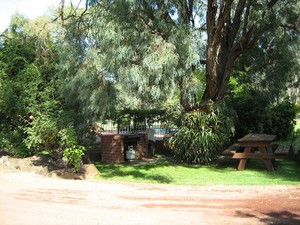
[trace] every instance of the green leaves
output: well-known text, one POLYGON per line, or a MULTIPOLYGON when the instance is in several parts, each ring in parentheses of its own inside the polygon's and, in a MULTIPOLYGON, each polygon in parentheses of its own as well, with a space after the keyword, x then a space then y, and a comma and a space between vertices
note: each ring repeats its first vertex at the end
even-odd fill
POLYGON ((298 110, 295 104, 293 104, 286 100, 277 103, 273 103, 267 96, 267 95, 258 91, 250 90, 245 89, 244 92, 236 93, 236 95, 229 99, 231 107, 235 110, 237 115, 236 128, 237 136, 241 137, 249 133, 264 133, 277 135, 277 139, 283 139, 287 138, 289 134, 293 131, 294 125, 294 119, 296 116, 298 110))
MULTIPOLYGON (((177 94, 177 91, 188 93, 194 80, 194 71, 190 68, 198 64, 200 57, 200 47, 203 43, 194 43, 201 38, 197 30, 190 29, 187 24, 176 22, 174 14, 176 6, 185 11, 176 1, 162 2, 160 7, 156 1, 146 1, 142 2, 122 0, 123 1, 100 1, 90 7, 88 13, 78 20, 70 18, 65 28, 65 38, 62 44, 62 61, 61 65, 64 69, 63 73, 70 82, 66 87, 66 91, 70 94, 70 101, 79 105, 86 115, 89 114, 102 119, 113 113, 114 109, 141 107, 152 104, 158 105, 177 94), (95 75, 99 76, 99 80, 94 81, 95 75), (84 28, 84 20, 89 26, 84 28), (110 104, 116 106, 110 108, 110 104), (173 12, 169 8, 174 8, 173 12)), ((195 85, 192 93, 199 86, 195 85)))
POLYGON ((0 124, 1 144, 12 154, 25 157, 45 150, 52 156, 56 158, 62 157, 62 152, 64 148, 71 146, 76 145, 78 141, 76 132, 74 126, 74 115, 60 96, 62 81, 58 79, 56 63, 59 57, 53 53, 58 51, 50 36, 50 32, 44 24, 39 23, 36 26, 19 16, 14 19, 10 29, 5 34, 1 40, 0 53, 0 124), (43 27, 43 32, 39 33, 41 27, 43 27))
POLYGON ((233 115, 228 114, 228 110, 224 104, 209 106, 206 110, 200 111, 202 110, 185 113, 182 118, 182 124, 178 132, 177 132, 167 141, 173 153, 176 161, 181 162, 200 164, 211 164, 216 160, 220 152, 226 143, 230 140, 231 130, 233 126, 233 121, 229 118, 233 115))
POLYGON ((85 147, 83 146, 78 145, 74 145, 68 148, 64 149, 63 154, 64 158, 66 158, 71 166, 72 166, 75 172, 77 172, 79 169, 81 164, 82 158, 83 154, 84 156, 85 147))

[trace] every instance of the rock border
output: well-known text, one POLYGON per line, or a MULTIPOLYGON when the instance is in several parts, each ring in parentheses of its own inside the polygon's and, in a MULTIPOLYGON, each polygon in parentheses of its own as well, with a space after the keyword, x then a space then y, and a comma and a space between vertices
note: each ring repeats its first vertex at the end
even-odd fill
POLYGON ((0 170, 20 171, 33 173, 44 176, 53 178, 64 179, 71 179, 82 180, 91 179, 100 173, 94 164, 82 164, 78 172, 74 172, 71 168, 67 168, 67 165, 61 160, 60 162, 59 160, 55 162, 51 159, 47 159, 37 156, 30 157, 26 158, 16 158, 9 156, 5 155, 5 156, 0 157, 0 170))

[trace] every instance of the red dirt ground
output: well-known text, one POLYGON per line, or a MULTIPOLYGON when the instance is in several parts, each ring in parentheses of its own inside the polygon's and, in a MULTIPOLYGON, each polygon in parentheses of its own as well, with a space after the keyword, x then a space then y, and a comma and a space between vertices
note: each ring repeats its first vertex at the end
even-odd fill
POLYGON ((183 224, 254 224, 300 224, 300 185, 288 186, 182 186, 159 184, 148 184, 122 183, 98 181, 84 181, 62 180, 44 177, 28 173, 5 171, 0 171, 0 225, 65 225, 128 224, 133 225, 172 224, 176 225, 183 224))

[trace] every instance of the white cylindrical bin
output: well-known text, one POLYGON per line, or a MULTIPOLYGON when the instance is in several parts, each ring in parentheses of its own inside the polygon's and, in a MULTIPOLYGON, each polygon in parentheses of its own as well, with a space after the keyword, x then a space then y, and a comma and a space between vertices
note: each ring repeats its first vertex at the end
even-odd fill
POLYGON ((135 160, 135 150, 134 150, 132 145, 128 146, 128 148, 125 154, 126 160, 131 161, 135 160))

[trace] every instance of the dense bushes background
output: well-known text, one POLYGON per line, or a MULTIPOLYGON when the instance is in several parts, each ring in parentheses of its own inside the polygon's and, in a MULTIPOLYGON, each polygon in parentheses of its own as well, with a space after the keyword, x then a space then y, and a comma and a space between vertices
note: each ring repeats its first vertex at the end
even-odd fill
POLYGON ((237 138, 241 137, 249 133, 265 133, 278 135, 277 136, 278 139, 283 139, 287 138, 289 134, 293 131, 295 123, 294 120, 298 111, 297 105, 291 103, 287 100, 284 100, 277 103, 273 103, 263 94, 258 91, 250 90, 245 93, 233 96, 229 99, 227 99, 229 103, 231 108, 235 110, 237 116, 236 119, 235 129, 237 138))
POLYGON ((25 28, 30 23, 19 15, 15 16, 12 21, 12 26, 0 36, 0 148, 10 154, 19 157, 27 157, 36 154, 47 154, 56 159, 61 159, 65 157, 73 167, 77 168, 82 156, 84 148, 81 145, 81 131, 85 126, 75 108, 67 104, 62 94, 62 81, 58 67, 58 47, 50 37, 49 31, 43 30, 46 33, 41 33, 41 29, 38 29, 38 35, 30 32, 25 28), (47 41, 45 41, 43 35, 45 35, 47 41), (14 21, 18 22, 14 26, 14 21))

